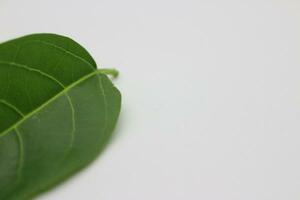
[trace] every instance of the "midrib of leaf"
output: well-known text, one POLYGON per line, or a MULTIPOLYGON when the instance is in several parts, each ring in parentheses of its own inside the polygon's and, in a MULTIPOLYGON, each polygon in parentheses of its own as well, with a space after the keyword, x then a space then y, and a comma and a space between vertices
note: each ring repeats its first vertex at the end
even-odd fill
MULTIPOLYGON (((59 85, 65 90, 65 86, 59 81, 54 77, 40 70, 35 69, 31 67, 17 63, 10 62, 0 61, 0 63, 9 65, 25 69, 26 70, 35 73, 37 73, 53 81, 59 85)), ((22 135, 20 131, 16 126, 14 129, 16 133, 18 140, 20 151, 19 162, 18 166, 19 165, 17 170, 18 178, 16 181, 17 182, 21 181, 22 176, 22 172, 24 157, 24 147, 23 142, 22 135)), ((66 91, 66 96, 68 100, 71 109, 72 121, 72 129, 70 135, 71 135, 70 144, 65 154, 67 155, 70 151, 72 148, 74 140, 75 134, 75 112, 73 104, 71 99, 67 92, 66 91)), ((14 110, 23 118, 25 117, 24 115, 17 107, 10 103, 4 100, 1 100, 0 102, 14 110)))
POLYGON ((91 73, 84 76, 71 84, 63 89, 63 90, 54 96, 34 110, 27 114, 20 120, 7 129, 0 133, 0 138, 2 137, 8 133, 15 128, 16 128, 29 118, 40 111, 41 110, 52 102, 54 101, 62 95, 66 95, 67 92, 74 87, 84 81, 90 78, 95 75, 103 73, 99 70, 95 70, 95 71, 91 73))
MULTIPOLYGON (((91 69, 95 70, 94 66, 92 64, 82 57, 62 47, 52 43, 46 41, 40 40, 31 40, 28 42, 36 42, 41 43, 45 45, 53 47, 64 52, 81 61, 88 65, 91 69)), ((103 129, 105 133, 106 132, 107 126, 107 122, 108 118, 107 113, 107 99, 104 87, 103 88, 102 78, 100 77, 98 77, 99 85, 103 95, 104 102, 105 120, 105 125, 103 129)), ((0 136, 1 138, 1 133, 0 136)))
MULTIPOLYGON (((63 89, 67 88, 58 80, 54 77, 49 74, 37 69, 30 67, 29 66, 14 62, 10 62, 2 61, 0 59, 0 64, 5 64, 20 68, 27 70, 27 71, 37 73, 53 81, 59 85, 63 89)), ((75 115, 74 106, 70 97, 67 92, 66 95, 71 108, 72 116, 72 127, 71 138, 70 147, 72 146, 74 138, 75 128, 75 115)), ((18 113, 22 113, 22 117, 24 118, 24 114, 21 112, 19 110, 17 107, 9 103, 7 103, 8 107, 9 105, 16 110, 18 113)), ((5 102, 4 100, 3 104, 5 102)))
MULTIPOLYGON (((83 62, 89 66, 92 70, 95 70, 95 67, 89 62, 84 58, 60 46, 53 43, 42 40, 38 40, 34 39, 35 40, 31 40, 24 43, 20 46, 18 46, 18 50, 15 57, 16 58, 22 46, 26 43, 30 43, 35 42, 43 44, 47 46, 52 47, 65 53, 73 57, 74 58, 79 60, 83 62)), ((63 88, 65 89, 61 92, 63 92, 66 88, 62 83, 52 76, 40 70, 35 69, 28 66, 24 65, 14 62, 10 62, 10 64, 16 64, 16 66, 17 66, 29 69, 29 70, 37 72, 51 79, 57 83, 63 88)), ((101 77, 98 77, 99 85, 102 92, 104 101, 105 117, 105 125, 103 129, 105 133, 106 131, 108 117, 107 114, 107 101, 105 91, 103 86, 101 77)), ((75 130, 76 129, 75 122, 75 111, 71 99, 67 93, 66 94, 66 95, 70 104, 72 112, 73 129, 70 147, 71 148, 73 143, 75 130)), ((0 133, 0 137, 5 134, 6 130, 5 132, 0 133)), ((18 122, 14 125, 18 126, 18 122)), ((23 118, 20 122, 26 119, 23 118)), ((1 61, 4 62, 6 61, 1 61)))
MULTIPOLYGON (((81 61, 86 64, 87 64, 87 66, 93 70, 97 67, 95 67, 89 62, 84 58, 60 46, 53 43, 42 40, 38 40, 34 39, 26 42, 21 45, 22 46, 17 46, 18 48, 17 52, 14 59, 12 60, 16 60, 17 57, 20 51, 20 50, 25 43, 29 43, 36 42, 54 48, 63 52, 71 56, 76 59, 81 61)), ((71 99, 67 92, 66 94, 67 98, 71 108, 72 116, 72 129, 70 145, 69 149, 71 149, 74 141, 75 136, 74 135, 76 130, 75 119, 75 110, 71 99)), ((57 83, 65 90, 66 88, 62 83, 52 76, 40 70, 35 69, 25 65, 20 64, 15 62, 11 62, 11 64, 17 64, 15 65, 23 68, 27 68, 29 70, 37 72, 56 82, 57 83)), ((5 134, 5 130, 3 133, 0 133, 0 137, 5 134)), ((105 98, 104 96, 104 101, 106 102, 106 96, 105 98)), ((73 70, 72 72, 72 77, 73 75, 73 70)), ((102 85, 99 86, 102 88, 102 85)), ((106 105, 106 103, 105 102, 105 107, 106 105)), ((0 62, 4 62, 2 61, 0 61, 0 62)), ((104 88, 103 91, 104 93, 104 88)))

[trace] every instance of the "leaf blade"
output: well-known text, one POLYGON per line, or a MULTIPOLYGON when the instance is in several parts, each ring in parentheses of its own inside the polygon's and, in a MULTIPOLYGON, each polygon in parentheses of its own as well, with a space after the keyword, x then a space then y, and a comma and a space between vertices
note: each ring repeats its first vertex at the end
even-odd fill
MULTIPOLYGON (((8 81, 8 86, 0 92, 5 102, 10 91, 19 87, 23 97, 27 95, 27 102, 20 104, 10 104, 22 113, 22 118, 15 119, 5 130, 0 130, 0 144, 13 134, 17 138, 19 151, 18 174, 20 174, 16 182, 12 182, 6 187, 0 188, 0 199, 12 200, 17 199, 27 199, 54 186, 93 161, 106 145, 118 118, 120 110, 121 95, 106 76, 96 69, 96 65, 92 58, 81 46, 67 38, 70 46, 74 47, 71 51, 66 46, 62 48, 58 42, 64 37, 53 35, 42 34, 23 37, 0 45, 0 73, 0 85, 8 81), (43 65, 40 62, 45 62, 52 56, 42 47, 31 46, 41 35, 44 41, 45 37, 52 41, 37 42, 65 53, 65 57, 58 57, 58 54, 53 54, 54 62, 43 65), (47 100, 41 98, 42 88, 52 91, 47 100), (23 76, 26 81, 22 87, 22 82, 10 78, 18 74, 23 76), (35 91, 29 89, 40 81, 42 87, 35 91), (60 74, 64 74, 66 69, 70 73, 65 80, 60 74), (19 70, 9 71, 7 65, 15 67, 19 70), (25 54, 34 59, 30 61, 23 59, 25 54), (67 64, 65 68, 60 68, 61 63, 67 64), (48 53, 37 53, 37 49, 48 53), (30 45, 19 47, 20 43, 30 45), (71 62, 64 62, 68 56, 71 62), (9 54, 5 53, 4 49, 8 49, 9 54), (71 67, 70 63, 77 63, 71 67), (27 44, 26 39, 31 38, 27 44), (53 45, 53 37, 56 40, 53 45), (41 175, 35 178, 35 174, 41 175), (55 144, 53 149, 51 143, 55 144), (27 49, 26 53, 22 48, 27 49), (52 115, 51 120, 47 119, 52 115), (46 158, 40 155, 47 155, 46 158), (32 92, 37 93, 32 96, 32 92), (41 115, 46 111, 46 115, 41 115), (40 104, 36 102, 44 102, 40 104)), ((6 157, 0 153, 0 161, 6 157)), ((4 109, 0 108, 0 116, 4 109)), ((7 151, 0 146, 2 152, 7 151)), ((19 102, 14 97, 12 101, 19 102)), ((0 172, 0 186, 2 176, 0 172)))

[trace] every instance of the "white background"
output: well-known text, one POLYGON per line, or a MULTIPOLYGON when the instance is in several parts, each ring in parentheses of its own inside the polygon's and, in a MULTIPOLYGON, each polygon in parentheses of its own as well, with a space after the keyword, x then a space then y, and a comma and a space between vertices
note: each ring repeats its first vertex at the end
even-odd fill
POLYGON ((201 200, 300 200, 300 31, 300 4, 299 0, 168 0, 23 0, 0 0, 0 42, 22 35, 39 32, 52 32, 70 36, 87 48, 101 67, 117 67, 122 75, 114 82, 123 94, 123 104, 121 116, 113 142, 94 164, 59 188, 38 198, 44 200, 201 200))

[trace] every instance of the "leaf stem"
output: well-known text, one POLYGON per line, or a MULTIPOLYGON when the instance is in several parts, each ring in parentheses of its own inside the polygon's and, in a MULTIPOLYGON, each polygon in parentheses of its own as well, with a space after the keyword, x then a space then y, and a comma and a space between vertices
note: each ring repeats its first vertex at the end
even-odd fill
POLYGON ((98 69, 99 72, 107 75, 111 75, 113 78, 117 78, 119 74, 118 70, 114 69, 101 68, 103 69, 98 69))

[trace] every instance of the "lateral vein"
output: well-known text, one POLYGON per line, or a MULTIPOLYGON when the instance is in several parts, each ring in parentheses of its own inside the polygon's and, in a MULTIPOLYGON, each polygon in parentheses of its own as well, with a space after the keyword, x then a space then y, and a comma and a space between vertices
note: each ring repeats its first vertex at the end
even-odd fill
POLYGON ((30 40, 33 42, 38 42, 48 46, 50 46, 57 49, 62 51, 72 56, 73 57, 78 59, 85 63, 90 67, 95 70, 96 68, 96 67, 92 65, 92 64, 82 57, 62 47, 52 43, 42 40, 30 40))
POLYGON ((23 112, 18 109, 17 107, 10 103, 6 100, 2 99, 0 99, 0 103, 2 103, 2 104, 7 106, 8 107, 12 109, 16 112, 21 116, 24 117, 24 116, 23 112))
POLYGON ((19 145, 19 162, 17 171, 18 177, 18 178, 17 182, 21 180, 22 176, 22 171, 24 163, 24 144, 21 133, 20 132, 18 128, 16 126, 15 131, 18 139, 19 145))

